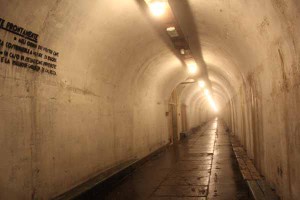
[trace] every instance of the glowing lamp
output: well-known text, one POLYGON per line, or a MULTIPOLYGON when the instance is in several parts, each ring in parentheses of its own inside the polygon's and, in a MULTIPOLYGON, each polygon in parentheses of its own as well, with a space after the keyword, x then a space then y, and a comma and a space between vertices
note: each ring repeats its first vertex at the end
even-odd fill
POLYGON ((204 92, 206 96, 210 97, 210 91, 207 89, 206 88, 204 92))
POLYGON ((183 56, 185 54, 185 50, 184 49, 180 49, 180 52, 183 56))
POLYGON ((198 71, 199 70, 197 65, 195 61, 190 61, 186 63, 189 75, 190 74, 196 74, 198 71))
POLYGON ((201 81, 198 81, 198 84, 201 89, 203 89, 205 86, 206 85, 204 81, 203 80, 199 80, 201 81))
POLYGON ((165 14, 167 6, 167 3, 163 1, 153 1, 148 4, 148 5, 151 12, 153 16, 158 17, 159 17, 165 14))

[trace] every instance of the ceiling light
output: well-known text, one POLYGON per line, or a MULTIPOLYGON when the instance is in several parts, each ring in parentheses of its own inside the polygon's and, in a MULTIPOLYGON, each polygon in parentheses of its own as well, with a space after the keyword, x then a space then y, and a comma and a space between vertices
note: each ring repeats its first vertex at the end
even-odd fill
POLYGON ((171 32, 176 30, 176 28, 172 26, 173 27, 169 27, 168 26, 167 31, 171 32))
POLYGON ((210 95, 210 91, 207 89, 206 88, 204 92, 205 94, 205 95, 209 97, 210 95))
POLYGON ((218 109, 214 101, 213 100, 208 102, 210 103, 210 104, 212 108, 215 112, 218 112, 218 109))
POLYGON ((198 84, 200 88, 204 88, 206 84, 205 85, 205 81, 201 80, 197 82, 199 83, 198 84))
POLYGON ((172 27, 169 27, 166 29, 170 37, 178 37, 179 35, 175 27, 171 26, 172 27))
POLYGON ((183 56, 185 54, 185 50, 184 49, 180 49, 180 52, 183 56))
POLYGON ((155 17, 159 17, 163 15, 166 11, 167 3, 163 1, 153 1, 148 4, 150 10, 153 16, 154 15, 155 17))
POLYGON ((215 112, 218 112, 218 109, 214 100, 211 95, 209 90, 207 89, 206 88, 204 92, 207 98, 210 105, 215 112))
POLYGON ((196 74, 198 71, 199 70, 197 65, 196 62, 191 60, 192 61, 188 61, 186 64, 188 69, 189 74, 196 74))
MULTIPOLYGON (((209 93, 209 91, 207 97, 208 99, 208 101, 210 105, 215 112, 218 112, 218 109, 215 102, 209 93)), ((209 90, 207 90, 204 92, 208 91, 209 90)))

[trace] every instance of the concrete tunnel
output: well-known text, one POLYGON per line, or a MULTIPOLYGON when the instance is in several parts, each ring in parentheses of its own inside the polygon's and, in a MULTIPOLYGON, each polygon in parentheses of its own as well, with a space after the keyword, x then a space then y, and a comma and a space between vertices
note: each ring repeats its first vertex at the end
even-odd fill
MULTIPOLYGON (((95 178, 101 183, 127 166, 145 159, 159 151, 163 152, 184 144, 184 141, 199 134, 205 125, 217 117, 218 130, 228 133, 228 137, 234 137, 265 182, 280 199, 296 200, 300 198, 300 59, 300 2, 296 0, 255 0, 247 1, 225 0, 73 0, 8 0, 0 0, 0 199, 6 200, 23 199, 60 199, 95 178), (190 69, 189 61, 193 61, 194 73, 190 69), (199 87, 201 81, 205 84, 199 87)), ((240 199, 225 195, 223 199, 240 199)), ((156 199, 172 199, 166 195, 156 199)), ((127 199, 143 199, 147 197, 132 197, 127 199)), ((203 199, 215 199, 204 195, 203 199)))

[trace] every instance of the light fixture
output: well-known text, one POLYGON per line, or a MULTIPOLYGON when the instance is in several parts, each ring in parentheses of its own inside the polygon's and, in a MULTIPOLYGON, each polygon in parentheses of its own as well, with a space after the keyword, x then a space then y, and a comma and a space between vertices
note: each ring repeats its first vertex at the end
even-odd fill
POLYGON ((218 112, 218 108, 214 100, 211 96, 209 92, 210 91, 206 89, 205 92, 206 96, 211 107, 215 112, 218 112))
POLYGON ((206 90, 204 91, 210 105, 215 112, 218 112, 218 109, 214 100, 211 95, 209 90, 208 89, 204 89, 206 90))
POLYGON ((158 0, 154 0, 152 1, 146 1, 153 16, 154 15, 155 17, 159 17, 163 15, 166 11, 167 6, 167 2, 158 0))
POLYGON ((183 56, 185 54, 185 50, 184 49, 180 49, 180 52, 183 56))
POLYGON ((191 60, 187 62, 186 63, 188 70, 189 74, 196 74, 198 71, 199 70, 197 65, 195 61, 193 60, 191 60))
POLYGON ((199 80, 198 83, 199 86, 202 90, 204 88, 206 84, 205 85, 205 81, 201 80, 199 80))
POLYGON ((177 29, 173 26, 169 27, 168 26, 167 31, 170 32, 175 31, 177 29))
POLYGON ((207 89, 206 88, 204 92, 207 97, 210 97, 210 91, 207 89))
POLYGON ((174 26, 170 26, 172 27, 169 27, 166 29, 169 36, 172 37, 178 37, 179 35, 175 27, 174 26))
POLYGON ((218 112, 218 109, 213 99, 209 100, 209 102, 212 108, 215 112, 218 112))

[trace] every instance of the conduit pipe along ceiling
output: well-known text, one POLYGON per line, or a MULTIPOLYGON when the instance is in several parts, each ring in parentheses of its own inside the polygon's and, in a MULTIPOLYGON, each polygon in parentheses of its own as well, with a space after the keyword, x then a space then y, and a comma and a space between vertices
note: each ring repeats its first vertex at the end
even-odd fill
POLYGON ((153 21, 158 24, 165 30, 167 34, 174 46, 177 51, 178 56, 185 65, 190 76, 194 81, 198 83, 199 87, 204 91, 205 91, 205 95, 212 109, 216 112, 218 112, 218 109, 213 97, 211 90, 212 90, 211 83, 207 75, 208 74, 203 74, 192 53, 187 40, 179 24, 176 19, 171 7, 170 6, 168 0, 145 0, 145 4, 146 3, 152 16, 153 21))

